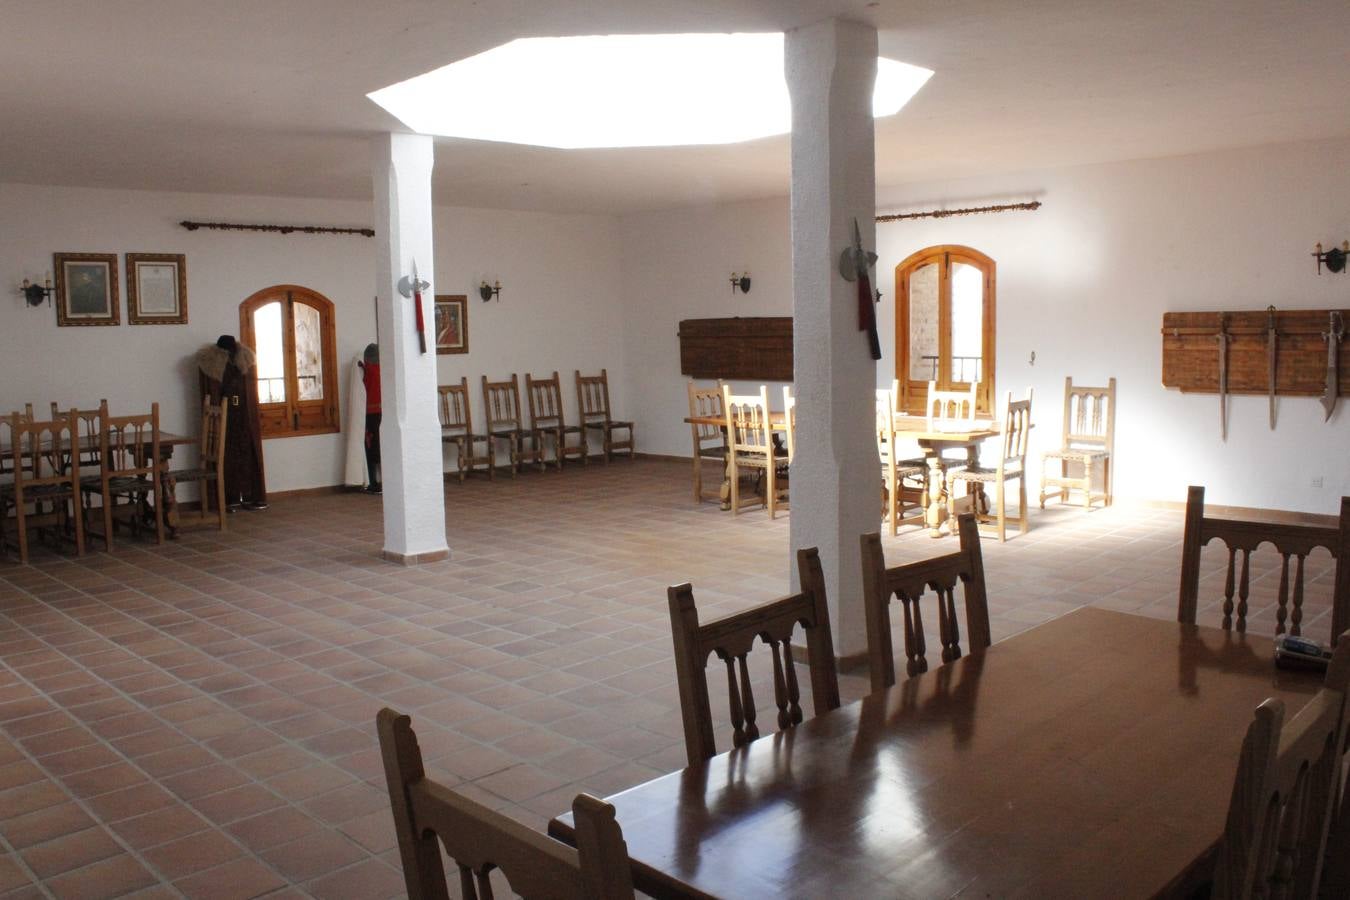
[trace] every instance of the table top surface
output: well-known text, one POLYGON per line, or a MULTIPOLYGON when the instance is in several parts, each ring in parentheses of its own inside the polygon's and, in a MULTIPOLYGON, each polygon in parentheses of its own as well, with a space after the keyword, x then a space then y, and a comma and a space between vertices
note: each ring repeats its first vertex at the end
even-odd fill
POLYGON ((999 424, 991 419, 978 419, 964 427, 958 427, 957 423, 941 428, 930 428, 929 420, 922 416, 896 415, 894 421, 897 436, 921 441, 963 443, 977 442, 1002 434, 999 424))
MULTIPOLYGON (((1281 697, 1292 715, 1321 684, 1321 674, 1287 672, 1274 668, 1272 640, 1086 607, 823 716, 612 797, 641 889, 660 896, 828 896, 947 897, 1151 896, 1212 848, 1222 831, 1241 743, 1256 706, 1267 697, 1281 697)), ((566 841, 571 835, 570 813, 550 822, 549 832, 566 841)))
MULTIPOLYGON (((194 444, 198 443, 198 437, 160 431, 160 447, 173 447, 194 444)), ((91 451, 99 449, 100 439, 98 435, 81 435, 78 448, 82 451, 91 451)), ((10 443, 0 444, 0 456, 7 456, 11 454, 12 450, 10 443)), ((43 451, 50 448, 50 440, 43 441, 43 451)))

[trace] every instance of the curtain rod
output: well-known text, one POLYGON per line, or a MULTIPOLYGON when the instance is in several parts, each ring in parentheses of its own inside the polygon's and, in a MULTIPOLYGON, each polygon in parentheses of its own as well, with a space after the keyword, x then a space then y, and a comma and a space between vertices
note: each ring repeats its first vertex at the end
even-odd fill
POLYGON ((375 237, 374 228, 338 227, 332 226, 298 225, 245 224, 214 222, 201 222, 185 220, 178 223, 191 232, 203 228, 214 230, 254 231, 287 234, 298 232, 308 234, 348 234, 375 237))
POLYGON ((962 215, 1016 211, 1035 211, 1042 206, 1040 200, 1020 203, 996 205, 955 209, 949 210, 941 209, 909 213, 879 215, 874 218, 877 223, 881 223, 912 219, 931 218, 944 218, 962 215))

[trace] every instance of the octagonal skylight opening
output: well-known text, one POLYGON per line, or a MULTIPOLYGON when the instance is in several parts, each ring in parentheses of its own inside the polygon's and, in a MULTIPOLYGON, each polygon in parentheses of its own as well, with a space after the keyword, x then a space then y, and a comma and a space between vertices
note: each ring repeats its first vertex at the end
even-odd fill
MULTIPOLYGON (((790 101, 784 74, 784 37, 782 33, 741 34, 616 35, 517 39, 482 53, 370 93, 368 97, 417 133, 570 149, 729 144, 790 132, 790 101)), ((873 116, 882 117, 897 113, 933 74, 932 70, 880 57, 873 97, 873 116)))

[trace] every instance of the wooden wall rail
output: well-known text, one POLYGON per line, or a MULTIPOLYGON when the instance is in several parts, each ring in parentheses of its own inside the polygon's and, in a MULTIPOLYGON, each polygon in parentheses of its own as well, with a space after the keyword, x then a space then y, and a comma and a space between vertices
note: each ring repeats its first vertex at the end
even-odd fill
MULTIPOLYGON (((1229 338, 1227 355, 1228 393, 1267 395, 1269 388, 1268 363, 1268 313, 1264 309, 1224 313, 1214 312, 1165 312, 1162 329, 1162 385, 1185 392, 1218 393, 1219 327, 1220 315, 1226 315, 1229 338)), ((1328 347, 1322 335, 1329 330, 1330 310, 1276 310, 1276 394, 1290 396, 1321 396, 1326 386, 1328 347)), ((1339 396, 1350 396, 1350 338, 1340 345, 1339 396)), ((1350 329, 1350 310, 1339 310, 1346 325, 1350 329)))

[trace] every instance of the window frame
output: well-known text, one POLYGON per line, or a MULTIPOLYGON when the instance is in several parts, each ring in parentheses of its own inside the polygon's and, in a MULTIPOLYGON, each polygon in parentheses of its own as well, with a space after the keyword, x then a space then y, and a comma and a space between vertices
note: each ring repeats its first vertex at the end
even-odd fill
POLYGON ((895 377, 899 386, 898 403, 901 409, 913 414, 925 414, 929 382, 910 380, 909 316, 910 312, 909 282, 911 275, 925 264, 938 264, 938 367, 937 390, 962 391, 969 389, 969 382, 957 382, 950 378, 952 355, 951 273, 953 263, 964 263, 979 269, 983 276, 983 302, 981 342, 981 380, 976 399, 977 413, 992 415, 995 383, 996 264, 992 258, 968 246, 947 244, 927 247, 910 255, 895 267, 895 377))
POLYGON ((257 343, 253 321, 256 310, 272 302, 280 302, 286 400, 279 403, 258 403, 261 434, 264 439, 334 433, 340 431, 336 341, 335 307, 332 301, 317 292, 299 285, 281 284, 260 290, 241 302, 239 308, 241 341, 256 352, 257 343), (295 326, 294 307, 297 302, 319 313, 323 396, 320 400, 300 400, 295 352, 295 326))

